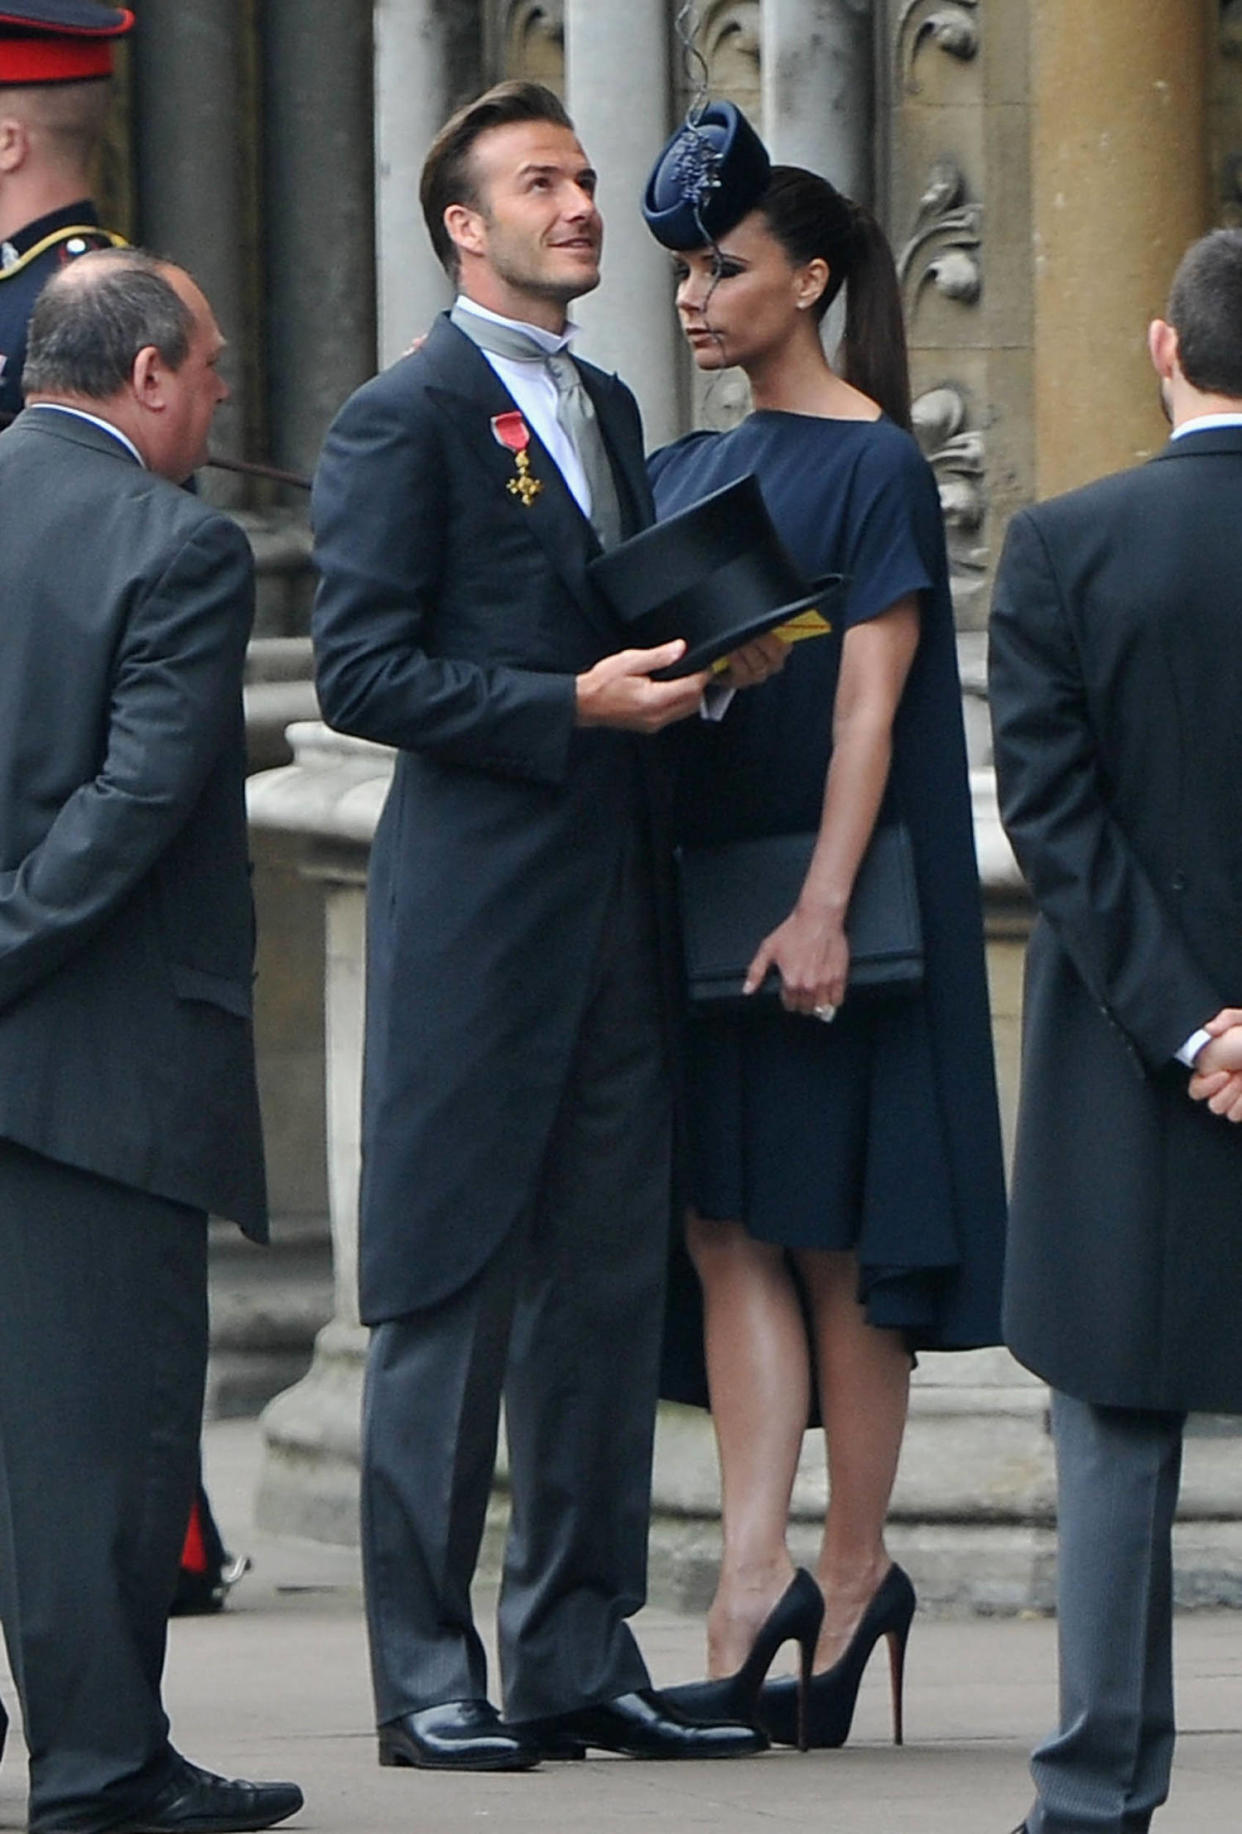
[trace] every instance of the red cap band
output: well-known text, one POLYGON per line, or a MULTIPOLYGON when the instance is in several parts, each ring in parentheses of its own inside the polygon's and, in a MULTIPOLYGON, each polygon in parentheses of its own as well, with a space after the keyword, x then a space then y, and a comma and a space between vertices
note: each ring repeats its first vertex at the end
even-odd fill
POLYGON ((126 8, 102 17, 108 22, 102 26, 57 26, 54 31, 41 32, 28 18, 8 12, 0 0, 0 86, 38 85, 110 76, 113 67, 112 40, 129 32, 134 24, 134 14, 126 8))
POLYGON ((32 39, 0 40, 0 84, 13 86, 36 85, 109 76, 112 71, 112 46, 108 40, 83 39, 75 42, 62 39, 32 39))

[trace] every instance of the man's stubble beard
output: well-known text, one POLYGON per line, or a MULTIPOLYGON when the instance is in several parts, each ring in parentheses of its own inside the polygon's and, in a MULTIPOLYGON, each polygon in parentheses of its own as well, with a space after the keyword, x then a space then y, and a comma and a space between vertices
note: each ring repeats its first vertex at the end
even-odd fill
POLYGON ((519 261, 509 261, 502 250, 492 252, 490 264, 496 277, 513 290, 556 304, 560 308, 568 307, 572 302, 596 289, 601 282, 598 254, 593 278, 581 280, 556 282, 537 272, 532 272, 519 261))

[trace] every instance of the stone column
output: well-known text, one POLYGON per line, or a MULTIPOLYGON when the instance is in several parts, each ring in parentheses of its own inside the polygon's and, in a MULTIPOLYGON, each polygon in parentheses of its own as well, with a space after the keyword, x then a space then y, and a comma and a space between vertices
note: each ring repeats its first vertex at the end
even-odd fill
POLYGON ((1147 457, 1164 442, 1165 430, 1144 345, 1148 320, 1163 310, 1171 278, 1182 251, 1208 223, 1208 12, 1201 4, 1152 7, 1143 0, 1033 0, 1030 10, 1035 106, 1032 140, 1032 190, 1035 262, 1035 414, 1037 493, 1045 497, 1147 457))
POLYGON ((335 735, 316 721, 290 727, 295 763, 252 779, 248 788, 251 825, 269 834, 293 837, 302 850, 302 871, 323 888, 325 927, 324 980, 329 1191, 334 1273, 334 1315, 318 1335, 311 1369, 301 1382, 276 1398, 263 1413, 265 1460, 255 1518, 272 1531, 349 1544, 357 1539, 359 1429, 366 1333, 357 1314, 357 1263, 366 868, 370 844, 391 776, 392 755, 380 747, 335 735))
POLYGON ((328 423, 348 394, 375 370, 371 8, 368 0, 267 0, 262 17, 266 221, 264 231, 272 459, 279 465, 312 470, 328 423))
POLYGON ((767 144, 775 162, 803 166, 821 174, 853 198, 870 204, 874 185, 872 142, 874 107, 872 0, 764 0, 762 11, 763 114, 767 144))
MULTIPOLYGON (((232 391, 232 400, 218 412, 212 446, 225 456, 241 456, 247 444, 252 342, 247 312, 246 269, 249 252, 245 204, 246 100, 244 45, 248 0, 146 0, 131 44, 138 104, 135 115, 138 168, 138 234, 144 246, 184 264, 200 283, 230 344, 220 365, 232 391)), ((199 484, 214 502, 232 506, 243 500, 240 479, 206 472, 199 484)))
POLYGON ((450 286, 431 250, 419 202, 419 177, 427 148, 453 107, 453 45, 447 0, 375 0, 375 115, 376 215, 379 358, 382 366, 395 361, 452 296, 450 286))
POLYGON ((638 207, 648 172, 671 128, 668 7, 660 0, 631 0, 625 7, 600 5, 600 0, 567 0, 565 11, 568 104, 586 151, 600 173, 599 199, 606 226, 604 277, 600 290, 573 309, 583 327, 582 354, 624 377, 639 398, 649 449, 667 442, 681 431, 677 357, 679 338, 672 301, 672 268, 667 256, 647 231, 638 207))

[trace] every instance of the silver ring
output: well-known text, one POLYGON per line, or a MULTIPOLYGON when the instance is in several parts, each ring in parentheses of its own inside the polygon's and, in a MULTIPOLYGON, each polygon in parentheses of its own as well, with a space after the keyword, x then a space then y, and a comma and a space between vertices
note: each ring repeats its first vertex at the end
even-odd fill
POLYGON ((826 1003, 813 1007, 812 1012, 814 1017, 824 1023, 831 1023, 835 1018, 838 1009, 836 1005, 826 1003))

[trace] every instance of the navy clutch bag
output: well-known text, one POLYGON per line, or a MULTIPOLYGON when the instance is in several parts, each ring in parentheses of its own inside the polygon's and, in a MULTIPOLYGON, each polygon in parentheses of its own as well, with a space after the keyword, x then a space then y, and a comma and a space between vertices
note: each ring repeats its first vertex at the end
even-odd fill
MULTIPOLYGON (((762 837, 681 850, 677 856, 685 957, 690 997, 695 1003, 740 1001, 747 969, 761 941, 789 915, 800 894, 816 839, 811 833, 762 837)), ((903 822, 877 826, 857 874, 845 923, 851 955, 848 985, 851 993, 898 994, 915 990, 923 978, 923 944, 910 835, 903 822)), ((780 977, 774 969, 752 998, 780 993, 780 977)))

